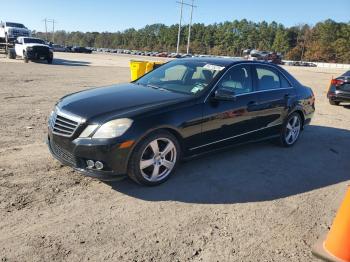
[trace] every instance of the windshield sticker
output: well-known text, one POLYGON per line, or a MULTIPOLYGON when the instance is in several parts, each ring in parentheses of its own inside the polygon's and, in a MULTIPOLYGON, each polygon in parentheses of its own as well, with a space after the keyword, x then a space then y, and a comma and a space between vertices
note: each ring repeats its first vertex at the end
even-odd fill
POLYGON ((214 65, 210 64, 206 64, 203 68, 210 70, 216 71, 220 71, 224 69, 225 67, 214 65))
POLYGON ((204 86, 203 86, 199 84, 200 85, 197 85, 190 91, 195 94, 196 93, 203 90, 204 88, 204 86))

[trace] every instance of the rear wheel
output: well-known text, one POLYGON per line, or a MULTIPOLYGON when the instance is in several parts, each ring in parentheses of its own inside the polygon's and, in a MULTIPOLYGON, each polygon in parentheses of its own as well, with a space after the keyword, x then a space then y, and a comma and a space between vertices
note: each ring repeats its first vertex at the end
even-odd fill
POLYGON ((299 113, 292 113, 287 119, 284 124, 281 131, 280 138, 281 145, 287 147, 293 146, 297 141, 300 135, 300 133, 302 129, 302 121, 301 117, 299 113))
POLYGON ((181 151, 179 143, 175 137, 171 133, 161 130, 163 131, 158 131, 150 135, 140 142, 135 148, 130 158, 128 169, 128 174, 131 179, 140 184, 151 186, 160 184, 166 181, 174 171, 179 161, 181 151))
POLYGON ((329 102, 331 105, 336 105, 337 107, 340 103, 341 102, 334 101, 330 99, 329 102))

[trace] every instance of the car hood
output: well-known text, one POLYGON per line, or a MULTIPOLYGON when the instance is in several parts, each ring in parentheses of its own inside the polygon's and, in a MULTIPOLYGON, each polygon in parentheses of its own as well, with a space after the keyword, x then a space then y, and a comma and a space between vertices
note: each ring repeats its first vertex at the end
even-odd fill
POLYGON ((166 106, 189 99, 193 96, 184 94, 176 93, 129 83, 127 84, 123 84, 91 89, 71 94, 64 97, 58 102, 57 106, 59 109, 64 111, 86 119, 93 122, 100 122, 102 117, 103 122, 116 117, 131 117, 161 106, 166 106))
POLYGON ((27 47, 41 46, 49 48, 51 48, 47 45, 36 43, 26 43, 24 44, 26 48, 27 47))

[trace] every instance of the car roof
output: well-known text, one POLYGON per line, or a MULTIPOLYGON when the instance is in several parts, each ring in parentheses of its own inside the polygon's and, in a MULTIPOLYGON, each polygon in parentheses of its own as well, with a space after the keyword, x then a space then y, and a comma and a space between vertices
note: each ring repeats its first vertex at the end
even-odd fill
POLYGON ((197 62, 205 61, 205 62, 226 67, 236 64, 243 63, 259 64, 264 65, 271 65, 275 66, 276 65, 269 62, 263 61, 258 61, 246 60, 242 58, 237 58, 231 57, 225 58, 227 57, 193 57, 191 58, 183 58, 180 60, 189 61, 199 61, 197 62))

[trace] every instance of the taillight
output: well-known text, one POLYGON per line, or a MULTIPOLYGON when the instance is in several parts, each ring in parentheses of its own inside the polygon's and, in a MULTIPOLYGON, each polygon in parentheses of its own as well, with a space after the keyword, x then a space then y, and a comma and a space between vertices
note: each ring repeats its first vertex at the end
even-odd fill
POLYGON ((331 85, 338 86, 340 86, 344 84, 344 81, 340 79, 332 79, 331 81, 331 85))

